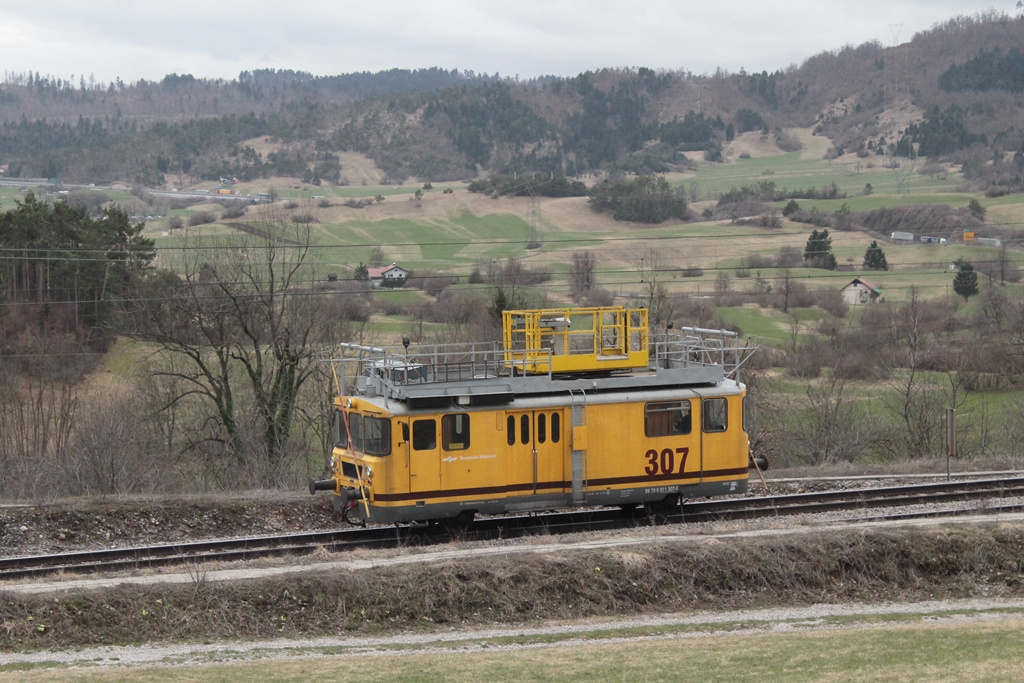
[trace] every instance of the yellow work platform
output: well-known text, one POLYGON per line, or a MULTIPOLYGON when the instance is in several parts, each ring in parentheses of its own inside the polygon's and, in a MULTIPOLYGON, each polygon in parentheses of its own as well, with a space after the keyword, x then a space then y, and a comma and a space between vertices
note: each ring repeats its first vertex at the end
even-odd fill
POLYGON ((649 362, 648 339, 648 309, 627 309, 623 307, 574 308, 503 311, 504 362, 506 366, 521 374, 571 373, 605 371, 648 367, 649 362))

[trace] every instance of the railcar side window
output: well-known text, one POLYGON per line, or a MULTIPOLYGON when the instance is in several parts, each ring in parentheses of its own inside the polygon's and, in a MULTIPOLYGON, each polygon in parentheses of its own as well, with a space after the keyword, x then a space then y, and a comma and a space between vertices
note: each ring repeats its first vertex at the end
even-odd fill
POLYGON ((418 451, 427 450, 432 450, 436 448, 436 420, 430 419, 428 420, 420 420, 413 422, 413 434, 412 443, 413 449, 418 451))
POLYGON ((525 445, 530 443, 530 415, 526 414, 521 416, 520 440, 522 444, 525 445))
POLYGON ((508 416, 507 419, 506 429, 507 439, 507 444, 511 446, 515 445, 516 439, 515 433, 516 429, 515 428, 516 422, 514 416, 508 416))
POLYGON ((538 413, 536 420, 536 436, 538 443, 542 444, 546 442, 546 415, 543 413, 538 413))
POLYGON ((691 405, 689 400, 671 402, 651 403, 645 405, 645 436, 652 437, 685 434, 690 434, 692 427, 691 405))
POLYGON ((470 422, 468 414, 442 415, 442 445, 445 450, 464 450, 470 447, 470 422))
POLYGON ((363 427, 364 453, 374 455, 386 455, 390 454, 391 448, 391 423, 390 419, 365 417, 362 419, 363 427))
POLYGON ((551 443, 558 443, 560 439, 560 417, 559 413, 551 413, 551 443))
POLYGON ((723 432, 727 430, 728 424, 728 404, 725 398, 704 399, 702 406, 703 416, 703 428, 705 432, 723 432))

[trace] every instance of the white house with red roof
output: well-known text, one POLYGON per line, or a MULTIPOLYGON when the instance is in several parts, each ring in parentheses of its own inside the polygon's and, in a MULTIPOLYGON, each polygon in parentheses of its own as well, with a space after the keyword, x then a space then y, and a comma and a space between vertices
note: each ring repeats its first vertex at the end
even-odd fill
POLYGON ((409 272, 393 263, 391 265, 378 268, 367 268, 368 278, 373 287, 380 287, 385 280, 405 280, 409 272))

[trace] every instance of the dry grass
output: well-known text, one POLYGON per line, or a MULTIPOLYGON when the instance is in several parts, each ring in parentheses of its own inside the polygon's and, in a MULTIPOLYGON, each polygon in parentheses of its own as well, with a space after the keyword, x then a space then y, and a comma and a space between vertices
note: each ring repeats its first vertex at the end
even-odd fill
POLYGON ((307 574, 230 584, 197 580, 188 585, 132 586, 54 598, 0 595, 0 620, 5 636, 0 649, 14 651, 39 648, 131 643, 421 630, 453 625, 511 624, 546 619, 572 619, 656 612, 848 601, 910 600, 951 596, 1024 595, 1024 526, 896 531, 855 531, 786 538, 760 538, 731 543, 664 543, 623 554, 622 550, 567 552, 558 557, 524 554, 446 561, 436 565, 381 567, 364 572, 307 574))
POLYGON ((782 155, 783 153, 775 143, 773 135, 764 135, 759 131, 749 131, 735 137, 733 141, 727 144, 723 151, 724 156, 733 160, 743 154, 753 158, 782 155))

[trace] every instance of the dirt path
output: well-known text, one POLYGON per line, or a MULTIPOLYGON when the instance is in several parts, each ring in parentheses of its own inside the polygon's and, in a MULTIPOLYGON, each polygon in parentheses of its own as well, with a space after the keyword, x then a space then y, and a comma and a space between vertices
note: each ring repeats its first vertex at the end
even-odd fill
POLYGON ((901 620, 932 623, 950 621, 965 624, 1002 619, 1022 620, 1024 600, 969 599, 875 604, 823 604, 800 607, 672 614, 550 623, 531 627, 456 629, 440 632, 392 635, 220 642, 216 643, 78 648, 71 650, 0 655, 0 665, 56 664, 65 666, 116 667, 163 665, 177 666, 268 659, 305 659, 325 657, 355 657, 385 654, 394 655, 406 650, 419 654, 476 652, 483 648, 506 651, 573 645, 573 635, 586 636, 588 642, 620 642, 624 640, 698 638, 783 632, 808 632, 840 628, 861 628, 873 625, 837 625, 836 620, 852 617, 883 617, 886 624, 901 620), (508 643, 509 639, 560 635, 544 643, 524 644, 508 643), (651 636, 649 628, 697 627, 651 636))

